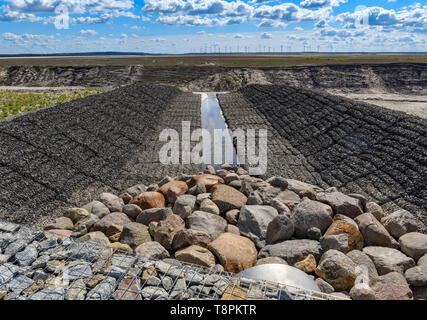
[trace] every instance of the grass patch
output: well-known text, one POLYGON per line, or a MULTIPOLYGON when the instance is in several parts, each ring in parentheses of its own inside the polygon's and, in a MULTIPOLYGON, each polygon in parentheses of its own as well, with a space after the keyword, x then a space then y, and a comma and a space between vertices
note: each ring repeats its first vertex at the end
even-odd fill
POLYGON ((27 92, 20 90, 0 90, 0 120, 3 120, 11 116, 30 111, 40 109, 62 103, 83 98, 104 92, 101 90, 91 88, 87 88, 78 92, 50 92, 46 93, 32 92, 27 92))

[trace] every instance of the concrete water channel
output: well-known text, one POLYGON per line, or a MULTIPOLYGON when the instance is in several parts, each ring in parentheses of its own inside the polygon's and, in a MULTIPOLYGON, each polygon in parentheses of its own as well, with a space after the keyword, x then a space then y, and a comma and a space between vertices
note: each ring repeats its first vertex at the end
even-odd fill
POLYGON ((217 170, 220 166, 220 165, 225 163, 232 164, 236 164, 240 161, 234 148, 232 138, 225 120, 218 100, 216 95, 226 93, 228 92, 194 92, 201 95, 201 119, 202 129, 204 129, 203 136, 203 148, 204 152, 210 148, 211 152, 210 157, 205 157, 203 166, 211 165, 217 170))

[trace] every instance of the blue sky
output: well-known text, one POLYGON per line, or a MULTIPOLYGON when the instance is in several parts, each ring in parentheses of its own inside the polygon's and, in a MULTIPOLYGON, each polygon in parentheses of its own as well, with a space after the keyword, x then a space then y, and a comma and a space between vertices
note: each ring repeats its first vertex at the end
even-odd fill
POLYGON ((286 51, 373 52, 389 51, 427 52, 427 1, 389 0, 296 0, 280 1, 256 0, 44 0, 0 0, 0 54, 106 51, 124 51, 158 53, 223 52, 286 51))

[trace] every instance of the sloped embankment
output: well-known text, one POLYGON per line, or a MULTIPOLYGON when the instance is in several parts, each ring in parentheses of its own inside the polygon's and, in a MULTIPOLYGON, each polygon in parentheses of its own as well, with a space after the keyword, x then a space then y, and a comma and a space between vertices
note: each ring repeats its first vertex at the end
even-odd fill
MULTIPOLYGON (((166 175, 165 169, 158 161, 158 151, 162 144, 159 140, 159 132, 166 128, 175 128, 180 130, 182 120, 191 120, 193 126, 200 127, 200 96, 184 93, 172 87, 135 84, 103 94, 78 100, 35 112, 30 112, 0 123, 0 219, 29 224, 40 224, 59 213, 66 207, 83 205, 95 195, 108 190, 116 192, 136 184, 151 182, 166 175)), ((197 167, 168 167, 168 174, 190 171, 201 170, 197 167)))
POLYGON ((337 187, 341 191, 349 193, 360 193, 379 203, 388 211, 403 208, 416 214, 426 225, 427 193, 426 185, 427 159, 427 121, 420 118, 339 97, 318 92, 285 86, 263 85, 250 85, 238 92, 219 96, 219 100, 229 127, 233 130, 237 128, 267 128, 269 132, 268 161, 268 175, 279 175, 304 181, 324 187, 337 187))

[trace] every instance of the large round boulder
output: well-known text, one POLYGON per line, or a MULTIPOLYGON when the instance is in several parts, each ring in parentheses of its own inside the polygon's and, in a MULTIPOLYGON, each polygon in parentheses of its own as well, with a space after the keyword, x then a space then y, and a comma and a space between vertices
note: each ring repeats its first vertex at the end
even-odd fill
POLYGON ((93 226, 93 230, 96 231, 102 231, 100 232, 106 233, 108 229, 109 228, 114 225, 119 226, 123 226, 131 222, 132 222, 126 214, 119 212, 114 212, 112 213, 107 215, 100 220, 93 226))
POLYGON ((379 274, 382 275, 386 274, 390 272, 399 272, 403 274, 406 270, 416 265, 413 259, 407 256, 398 250, 391 248, 370 246, 372 247, 365 247, 362 251, 366 254, 372 259, 379 274))
POLYGON ((171 208, 151 208, 153 209, 148 209, 143 211, 137 216, 136 221, 137 222, 148 226, 151 222, 159 222, 166 219, 168 216, 173 214, 173 213, 171 208))
POLYGON ((174 251, 193 245, 197 245, 203 247, 207 247, 210 242, 212 241, 209 235, 205 232, 192 229, 183 229, 176 232, 173 239, 172 244, 172 248, 174 251))
POLYGON ((220 236, 220 234, 224 233, 227 226, 227 221, 223 218, 217 215, 211 213, 200 211, 194 211, 186 220, 186 226, 191 229, 202 231, 206 233, 210 236, 213 241, 220 236))
POLYGON ((268 226, 274 218, 278 216, 277 210, 270 206, 246 205, 241 208, 238 221, 237 226, 240 230, 241 234, 255 242, 258 248, 262 248, 265 244, 267 236, 267 230, 268 226))
POLYGON ((180 261, 193 264, 200 265, 206 267, 211 267, 215 266, 215 258, 213 254, 206 248, 195 245, 190 246, 180 250, 175 253, 175 258, 180 261))
POLYGON ((221 213, 225 213, 230 210, 239 209, 245 205, 247 201, 247 197, 242 193, 234 188, 223 184, 219 184, 212 187, 212 200, 217 206, 220 210, 221 213))
POLYGON ((151 241, 151 237, 149 232, 148 227, 142 224, 134 222, 124 225, 123 230, 120 235, 119 242, 124 244, 128 244, 132 249, 134 249, 141 244, 147 242, 151 241))
POLYGON ((257 259, 257 251, 253 242, 247 238, 231 233, 224 233, 208 245, 208 249, 216 256, 226 271, 237 273, 254 266, 257 259))
POLYGON ((317 201, 313 201, 307 198, 303 198, 305 199, 295 207, 292 213, 292 219, 294 223, 295 229, 295 236, 302 239, 307 238, 307 230, 314 227, 318 228, 323 234, 326 230, 333 222, 332 216, 333 216, 332 208, 328 205, 321 203, 317 201))
POLYGON ((354 285, 355 281, 357 277, 356 269, 357 265, 348 257, 343 253, 339 251, 335 250, 330 250, 323 254, 317 267, 315 271, 317 275, 334 287, 335 291, 349 291, 354 285))
POLYGON ((412 232, 404 235, 399 238, 399 243, 402 251, 409 256, 416 260, 420 259, 423 255, 427 253, 427 235, 416 232, 412 232))
POLYGON ((414 232, 418 231, 418 222, 414 216, 409 212, 405 210, 399 210, 395 212, 383 218, 382 218, 381 222, 390 234, 397 239, 407 233, 414 232))

